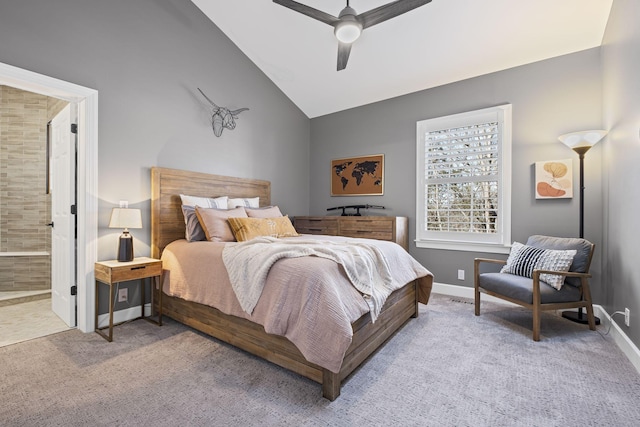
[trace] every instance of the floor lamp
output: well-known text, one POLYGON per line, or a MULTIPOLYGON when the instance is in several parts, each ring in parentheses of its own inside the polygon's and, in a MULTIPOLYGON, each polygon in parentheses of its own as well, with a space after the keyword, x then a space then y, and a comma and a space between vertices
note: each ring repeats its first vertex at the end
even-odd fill
MULTIPOLYGON (((573 150, 579 155, 580 167, 579 175, 580 185, 580 210, 579 237, 584 239, 584 159, 586 152, 606 135, 608 131, 600 130, 590 130, 570 133, 559 136, 559 140, 573 150)), ((564 311, 561 316, 575 322, 586 324, 588 323, 587 317, 583 315, 582 306, 577 312, 573 311, 564 311)), ((595 323, 600 325, 600 319, 595 316, 595 323)))

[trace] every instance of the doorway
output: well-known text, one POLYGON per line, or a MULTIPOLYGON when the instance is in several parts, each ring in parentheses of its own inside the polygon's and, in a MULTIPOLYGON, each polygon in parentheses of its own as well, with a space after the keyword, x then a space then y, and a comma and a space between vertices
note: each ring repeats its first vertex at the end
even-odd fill
POLYGON ((52 233, 47 225, 52 220, 51 202, 61 197, 60 191, 52 192, 48 175, 52 145, 49 137, 51 121, 59 123, 60 110, 71 111, 69 102, 4 85, 0 85, 0 168, 3 172, 0 181, 0 345, 6 344, 66 329, 76 324, 74 307, 73 318, 56 319, 52 312, 52 303, 57 299, 52 297, 52 267, 57 265, 51 262, 52 233))
POLYGON ((40 94, 59 98, 78 105, 77 162, 78 185, 77 190, 77 263, 74 273, 77 279, 77 328, 84 332, 92 332, 94 328, 94 303, 95 293, 93 267, 97 258, 97 222, 98 200, 97 196, 98 104, 98 94, 96 90, 84 87, 6 64, 0 63, 0 85, 5 85, 40 94))

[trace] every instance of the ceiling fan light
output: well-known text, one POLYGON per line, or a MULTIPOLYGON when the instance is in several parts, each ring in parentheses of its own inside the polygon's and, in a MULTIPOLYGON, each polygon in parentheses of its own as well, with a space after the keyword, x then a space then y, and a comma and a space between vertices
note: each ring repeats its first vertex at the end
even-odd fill
POLYGON ((355 20, 344 20, 338 24, 335 28, 334 33, 336 37, 340 42, 349 44, 353 42, 358 39, 361 34, 362 30, 362 26, 359 22, 355 20))

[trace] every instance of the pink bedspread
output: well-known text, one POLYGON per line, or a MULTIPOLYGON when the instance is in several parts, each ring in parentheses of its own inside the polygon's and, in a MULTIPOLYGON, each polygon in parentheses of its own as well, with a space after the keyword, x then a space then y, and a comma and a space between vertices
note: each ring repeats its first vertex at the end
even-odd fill
MULTIPOLYGON (((164 249, 162 257, 165 272, 163 289, 166 294, 214 307, 226 314, 248 319, 263 326, 267 333, 284 336, 298 348, 307 360, 333 372, 338 372, 352 337, 351 323, 369 311, 369 307, 362 295, 353 287, 339 264, 327 259, 315 257, 285 258, 276 262, 269 272, 262 294, 251 316, 243 311, 234 293, 222 259, 222 253, 225 243, 209 242, 190 242, 179 240, 173 242, 164 249)), ((419 279, 419 294, 423 303, 427 303, 432 283, 432 274, 395 243, 362 239, 353 240, 374 242, 383 252, 390 266, 396 283, 403 284, 419 279)), ((306 236, 304 237, 343 241, 349 238, 330 236, 306 236)))

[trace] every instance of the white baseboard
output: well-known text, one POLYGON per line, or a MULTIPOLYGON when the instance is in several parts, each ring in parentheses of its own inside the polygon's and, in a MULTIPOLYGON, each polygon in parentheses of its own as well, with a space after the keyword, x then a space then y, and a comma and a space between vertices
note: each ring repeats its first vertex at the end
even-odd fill
MULTIPOLYGON (((442 283, 435 283, 434 281, 432 292, 445 295, 466 298, 474 299, 474 288, 467 287, 463 286, 446 284, 442 283)), ((502 299, 496 298, 490 295, 486 294, 482 294, 482 301, 486 301, 504 304, 508 305, 517 306, 517 305, 502 299)))
MULTIPOLYGON (((114 311, 113 320, 114 325, 141 317, 141 310, 140 306, 136 306, 121 310, 114 311)), ((109 327, 109 313, 98 315, 98 327, 100 328, 109 327)), ((151 316, 151 304, 145 304, 145 316, 151 316)))
MULTIPOLYGON (((636 345, 632 342, 622 329, 600 305, 594 305, 594 314, 601 319, 601 325, 606 331, 611 325, 610 334, 616 344, 634 366, 640 374, 640 351, 636 345)), ((433 283, 432 292, 445 295, 474 299, 474 288, 462 286, 439 283, 433 283)), ((487 301, 510 305, 515 305, 507 301, 493 297, 483 293, 481 297, 483 301, 487 301)))
POLYGON ((635 367, 640 374, 640 351, 638 348, 629 338, 624 332, 618 323, 599 305, 594 305, 594 309, 595 315, 599 317, 601 321, 601 325, 604 325, 607 329, 611 326, 610 334, 616 344, 635 367))

